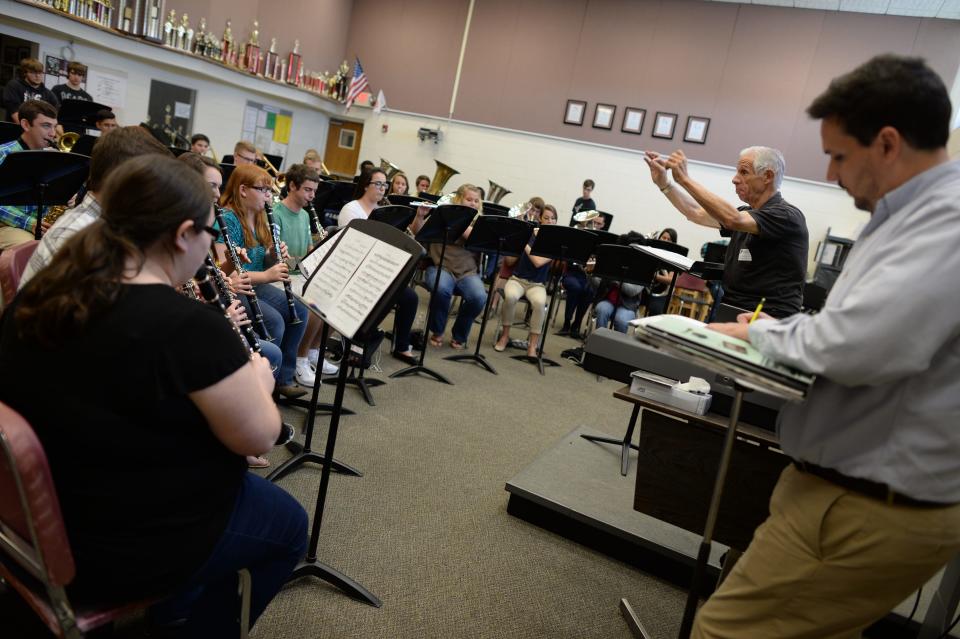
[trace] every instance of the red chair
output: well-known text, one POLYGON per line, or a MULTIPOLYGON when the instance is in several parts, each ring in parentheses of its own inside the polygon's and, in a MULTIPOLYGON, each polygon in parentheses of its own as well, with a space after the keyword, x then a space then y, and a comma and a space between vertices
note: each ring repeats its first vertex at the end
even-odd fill
MULTIPOLYGON (((0 577, 12 586, 56 636, 67 639, 82 639, 84 634, 152 604, 154 599, 118 605, 73 607, 64 589, 75 577, 75 565, 46 455, 34 431, 21 415, 0 402, 0 577)), ((249 571, 244 569, 239 571, 241 611, 241 639, 246 639, 249 620, 251 583, 249 571)))
POLYGON ((39 242, 38 240, 32 240, 22 244, 9 248, 0 253, 0 289, 2 293, 4 302, 8 304, 16 295, 21 277, 39 242))

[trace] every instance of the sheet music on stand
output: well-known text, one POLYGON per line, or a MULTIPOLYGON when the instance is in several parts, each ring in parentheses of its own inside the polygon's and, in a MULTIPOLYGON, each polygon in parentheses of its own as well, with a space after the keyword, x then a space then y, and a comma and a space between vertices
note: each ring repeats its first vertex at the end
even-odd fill
POLYGON ((686 272, 690 271, 696 261, 680 254, 655 247, 636 244, 632 245, 636 249, 654 256, 664 261, 676 266, 686 272))
POLYGON ((640 342, 733 378, 745 386, 755 390, 786 399, 796 401, 804 399, 815 379, 814 375, 791 368, 765 356, 748 342, 708 329, 704 323, 679 315, 659 315, 630 321, 635 328, 635 336, 640 342))
MULTIPOLYGON (((414 264, 424 250, 412 240, 415 247, 407 243, 408 238, 402 233, 385 224, 366 220, 354 220, 330 242, 318 265, 310 274, 299 298, 313 312, 348 339, 353 339, 371 325, 378 324, 380 319, 375 311, 385 309, 397 285, 406 285, 405 281, 396 284, 402 274, 411 275, 414 264)), ((306 257, 313 257, 319 248, 306 257)))
MULTIPOLYGON (((309 252, 299 261, 298 268, 304 279, 308 279, 320 264, 324 258, 334 246, 340 236, 339 231, 327 237, 309 252)), ((303 288, 306 288, 306 281, 303 288)))

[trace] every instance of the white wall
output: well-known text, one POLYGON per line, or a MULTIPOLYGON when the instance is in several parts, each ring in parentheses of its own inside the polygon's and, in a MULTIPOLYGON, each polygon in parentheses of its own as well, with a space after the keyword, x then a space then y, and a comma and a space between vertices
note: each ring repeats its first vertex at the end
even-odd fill
MULTIPOLYGON (((575 199, 580 195, 583 179, 592 178, 597 185, 593 195, 599 209, 616 215, 611 230, 619 234, 634 230, 647 234, 669 226, 678 230, 679 243, 691 248, 691 257, 698 256, 701 244, 717 237, 717 231, 691 224, 675 210, 649 179, 649 171, 638 152, 601 146, 414 115, 386 111, 380 115, 368 113, 361 148, 361 158, 378 163, 382 157, 397 165, 413 180, 422 173, 433 177, 436 159, 460 171, 448 181, 444 193, 467 181, 488 189, 489 179, 513 191, 500 202, 509 206, 539 195, 559 209, 561 223, 567 223, 575 199), (442 128, 443 136, 441 143, 420 142, 416 134, 419 127, 442 128), (388 125, 388 133, 382 133, 381 126, 388 125)), ((828 184, 785 178, 782 189, 783 196, 802 210, 806 217, 810 238, 810 273, 817 244, 830 227, 833 235, 852 237, 868 220, 868 214, 855 210, 851 199, 839 188, 828 184)), ((728 196, 731 203, 738 204, 731 183, 733 168, 700 163, 692 159, 690 174, 714 192, 728 196)), ((763 143, 759 140, 745 139, 743 147, 763 143)))
POLYGON ((136 125, 146 118, 151 79, 155 79, 196 90, 194 132, 209 135, 218 157, 232 153, 233 145, 241 137, 243 108, 247 99, 293 111, 292 131, 287 157, 297 162, 307 148, 317 148, 322 154, 329 125, 329 113, 336 113, 337 107, 309 94, 286 87, 276 87, 264 81, 241 75, 177 53, 104 32, 35 8, 0 0, 0 32, 39 43, 41 62, 47 54, 63 57, 61 50, 72 39, 75 59, 95 69, 125 73, 127 80, 126 103, 117 113, 120 125, 136 125))

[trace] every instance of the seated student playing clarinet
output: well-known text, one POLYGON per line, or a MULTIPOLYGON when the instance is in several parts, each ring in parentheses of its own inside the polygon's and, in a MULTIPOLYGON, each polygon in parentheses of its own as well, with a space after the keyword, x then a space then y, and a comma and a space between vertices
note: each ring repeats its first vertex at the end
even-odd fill
MULTIPOLYGON (((279 392, 288 397, 302 396, 305 392, 294 385, 297 352, 308 322, 292 323, 293 318, 283 290, 272 283, 289 281, 288 268, 284 260, 287 256, 286 246, 281 242, 279 249, 281 259, 267 269, 263 260, 268 250, 274 249, 263 206, 271 200, 273 180, 266 171, 253 164, 236 166, 229 179, 221 200, 227 233, 236 247, 245 249, 250 263, 245 267, 259 301, 268 333, 280 347, 283 357, 278 373, 279 392)), ((307 317, 308 309, 300 302, 295 300, 295 313, 300 319, 307 317)))
POLYGON ((270 450, 281 430, 281 418, 270 396, 274 382, 267 361, 246 351, 221 313, 180 296, 174 287, 190 278, 204 261, 214 235, 210 188, 195 170, 171 158, 151 154, 129 160, 113 172, 100 192, 102 216, 72 237, 20 293, 0 320, 0 400, 22 414, 37 433, 48 458, 76 566, 76 577, 66 590, 77 603, 133 602, 149 598, 167 597, 152 609, 152 620, 187 637, 227 637, 239 634, 236 572, 243 567, 252 573, 251 623, 258 618, 305 552, 307 517, 302 507, 284 490, 247 471, 244 457, 270 450), (61 387, 59 401, 50 401, 49 389, 35 382, 54 358, 70 383, 61 387), (97 455, 97 464, 79 450, 97 455))
MULTIPOLYGON (((494 350, 501 352, 508 346, 510 337, 510 329, 514 322, 516 305, 521 296, 526 296, 532 311, 527 351, 528 356, 536 356, 538 342, 545 322, 547 295, 545 284, 549 278, 552 259, 531 255, 532 237, 510 277, 504 285, 504 302, 502 306, 502 330, 499 340, 495 343, 494 350)), ((540 217, 540 225, 553 225, 557 223, 557 211, 552 205, 546 204, 540 217)))
MULTIPOLYGON (((310 229, 309 215, 305 209, 314 199, 319 183, 319 177, 316 171, 302 164, 294 164, 285 172, 287 196, 273 208, 273 214, 278 225, 281 239, 286 245, 289 255, 296 260, 302 259, 311 249, 313 245, 310 229)), ((315 382, 315 369, 320 361, 319 341, 323 325, 321 320, 314 314, 308 313, 306 331, 298 349, 295 376, 298 383, 311 388, 315 382)), ((324 359, 322 365, 322 374, 332 375, 338 372, 339 366, 324 359)))

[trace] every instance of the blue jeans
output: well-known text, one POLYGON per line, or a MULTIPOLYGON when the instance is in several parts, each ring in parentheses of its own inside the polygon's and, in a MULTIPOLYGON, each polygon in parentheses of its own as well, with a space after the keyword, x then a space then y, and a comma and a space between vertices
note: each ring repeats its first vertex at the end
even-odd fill
POLYGON ((628 322, 636 318, 636 311, 628 309, 622 306, 617 307, 615 313, 613 305, 607 300, 603 300, 596 304, 596 312, 597 328, 603 328, 608 327, 610 320, 612 314, 615 330, 622 333, 627 333, 628 322))
POLYGON ((298 347, 307 327, 307 316, 309 312, 305 306, 298 300, 294 300, 297 315, 302 323, 294 325, 289 324, 289 309, 283 289, 272 284, 263 284, 254 286, 264 318, 264 322, 270 335, 274 338, 274 343, 280 348, 282 355, 282 362, 275 376, 279 385, 288 385, 293 384, 297 352, 298 347))
MULTIPOLYGON (((461 343, 466 343, 474 320, 484 308, 487 296, 480 276, 476 274, 468 275, 456 281, 449 271, 441 269, 438 291, 434 293, 428 321, 429 330, 440 337, 444 334, 453 295, 455 291, 464 298, 452 330, 452 338, 461 343)), ((426 269, 424 283, 431 291, 435 281, 437 271, 435 266, 431 266, 426 269)))
POLYGON ((275 382, 278 378, 281 364, 282 364, 282 353, 279 347, 275 344, 262 339, 258 339, 261 350, 261 355, 268 360, 269 363, 274 374, 275 382))
POLYGON ((155 621, 162 624, 181 619, 188 619, 184 628, 186 637, 229 637, 238 635, 240 602, 237 593, 237 572, 244 567, 250 571, 252 579, 250 621, 252 625, 283 585, 296 565, 306 554, 308 516, 297 501, 285 491, 263 478, 248 472, 244 477, 229 522, 206 562, 179 592, 154 606, 150 612, 155 621))
POLYGON ((404 287, 398 297, 395 313, 394 340, 394 351, 403 353, 410 349, 410 334, 416 315, 419 300, 415 291, 409 287, 404 287))
POLYGON ((582 324, 582 320, 595 294, 594 290, 589 284, 586 274, 578 270, 574 270, 566 273, 563 277, 562 283, 566 293, 563 327, 579 332, 582 324))

